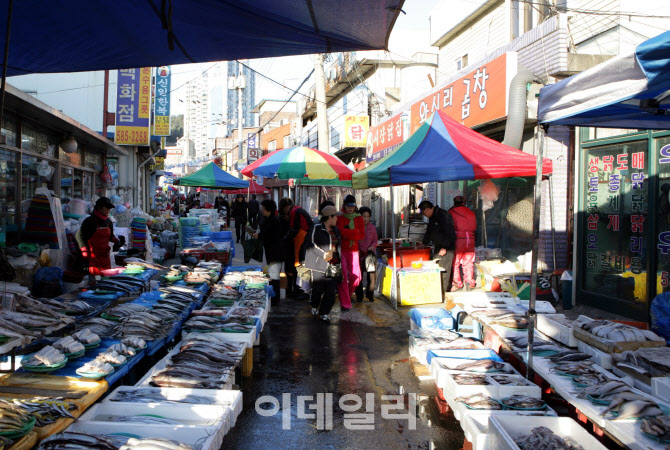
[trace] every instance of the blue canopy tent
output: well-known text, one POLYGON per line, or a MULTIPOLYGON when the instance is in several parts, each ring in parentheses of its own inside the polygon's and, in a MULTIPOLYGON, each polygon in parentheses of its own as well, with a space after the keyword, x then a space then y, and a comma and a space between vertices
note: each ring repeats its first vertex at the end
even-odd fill
POLYGON ((618 56, 583 72, 541 89, 539 100, 538 120, 542 123, 547 124, 622 128, 655 129, 668 129, 670 125, 670 116, 668 110, 670 103, 670 30, 638 45, 634 52, 618 56))
POLYGON ((72 0, 65 3, 35 0, 3 0, 0 4, 0 14, 9 19, 4 23, 11 26, 11 33, 5 33, 5 25, 0 30, 0 48, 6 48, 7 35, 11 44, 9 48, 8 75, 149 67, 176 64, 362 50, 385 49, 395 21, 405 0, 237 0, 233 1, 191 0, 187 1, 159 0, 121 0, 113 1, 72 0))

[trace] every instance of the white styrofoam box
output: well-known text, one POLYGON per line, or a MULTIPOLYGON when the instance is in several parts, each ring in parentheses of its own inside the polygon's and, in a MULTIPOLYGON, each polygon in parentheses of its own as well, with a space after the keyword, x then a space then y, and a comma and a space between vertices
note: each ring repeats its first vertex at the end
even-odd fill
MULTIPOLYGON (((477 374, 484 375, 509 373, 510 374, 518 374, 514 368, 507 363, 502 363, 505 365, 501 372, 485 373, 454 370, 447 367, 453 367, 465 362, 473 360, 449 358, 436 358, 432 359, 430 366, 431 373, 435 379, 436 384, 439 388, 454 392, 457 386, 459 395, 457 396, 463 396, 459 393, 461 388, 473 388, 478 386, 470 386, 456 385, 451 374, 467 374, 472 375, 477 374)), ((479 387, 490 393, 491 386, 485 385, 479 387)), ((473 392, 476 393, 486 393, 484 392, 473 392)))
MULTIPOLYGON (((134 386, 138 387, 142 386, 146 387, 150 387, 152 377, 166 368, 171 357, 175 354, 179 352, 181 347, 180 346, 173 349, 163 358, 154 365, 134 386)), ((221 389, 232 389, 232 387, 235 383, 235 374, 233 370, 230 374, 222 374, 220 379, 226 383, 221 389)))
POLYGON ((539 314, 537 317, 537 324, 536 326, 537 330, 569 347, 577 347, 579 342, 574 336, 572 327, 569 327, 559 322, 551 319, 556 318, 566 319, 566 316, 562 314, 539 314))
POLYGON ((653 395, 653 390, 651 385, 637 379, 625 372, 621 370, 615 365, 613 365, 610 370, 614 374, 618 376, 623 381, 627 384, 649 395, 653 395))
MULTIPOLYGON (((134 404, 144 404, 152 406, 171 404, 181 405, 190 403, 178 403, 158 402, 144 403, 124 402, 114 401, 118 393, 122 391, 126 391, 149 390, 158 391, 165 397, 167 401, 176 401, 181 400, 190 395, 211 399, 211 405, 217 405, 231 409, 232 426, 234 425, 237 416, 242 413, 243 408, 242 397, 242 392, 238 390, 220 390, 180 388, 164 388, 146 387, 120 386, 107 396, 101 403, 134 404)), ((209 406, 210 404, 201 404, 204 406, 209 406)), ((199 402, 194 404, 201 405, 199 402)))
POLYGON ((114 434, 126 436, 129 434, 143 438, 160 438, 174 440, 191 446, 196 450, 219 450, 224 437, 212 427, 194 427, 190 428, 166 426, 155 426, 126 423, 98 422, 74 422, 66 431, 100 435, 105 435, 114 434))
POLYGON ((582 341, 578 341, 577 347, 579 351, 592 356, 591 360, 605 369, 612 369, 612 355, 595 348, 582 341))
MULTIPOLYGON (((555 308, 551 304, 550 302, 546 301, 536 301, 535 305, 535 309, 537 313, 544 314, 555 314, 556 312, 555 308)), ((518 304, 528 310, 529 304, 529 300, 518 300, 518 304)))
MULTIPOLYGON (((497 390, 496 397, 502 399, 515 395, 519 395, 531 397, 539 399, 542 397, 542 392, 539 386, 525 379, 523 376, 514 374, 510 375, 501 375, 500 376, 508 377, 523 383, 523 385, 511 385, 501 384, 492 378, 492 382, 496 384, 497 390)), ((490 374, 494 376, 498 374, 490 374)))
POLYGON ((478 394, 482 394, 491 397, 497 397, 497 384, 487 376, 486 379, 489 384, 485 385, 468 385, 458 384, 454 378, 454 375, 463 374, 465 372, 455 373, 442 370, 443 376, 440 377, 440 381, 445 383, 443 386, 438 385, 438 387, 442 388, 445 396, 448 395, 454 397, 466 397, 478 394))
POLYGON ((653 395, 658 397, 665 402, 670 403, 670 377, 654 377, 651 384, 652 390, 653 395))
POLYGON ((490 449, 488 428, 489 416, 476 415, 467 415, 459 422, 464 432, 466 438, 472 445, 473 450, 485 450, 490 449))
POLYGON ((489 425, 489 429, 491 440, 491 447, 500 450, 506 449, 513 450, 519 450, 514 439, 521 435, 526 435, 530 434, 533 428, 541 426, 548 428, 557 435, 562 438, 569 438, 583 447, 590 450, 607 449, 601 444, 574 420, 568 417, 548 417, 534 416, 524 417, 522 421, 517 417, 500 415, 490 416, 489 425))
POLYGON ((177 427, 212 427, 225 435, 231 427, 230 420, 230 409, 221 405, 186 405, 164 404, 157 406, 142 404, 123 404, 111 402, 96 404, 91 407, 80 417, 78 421, 95 422, 119 422, 116 418, 124 416, 149 415, 158 415, 164 418, 180 422, 180 425, 169 425, 177 427))

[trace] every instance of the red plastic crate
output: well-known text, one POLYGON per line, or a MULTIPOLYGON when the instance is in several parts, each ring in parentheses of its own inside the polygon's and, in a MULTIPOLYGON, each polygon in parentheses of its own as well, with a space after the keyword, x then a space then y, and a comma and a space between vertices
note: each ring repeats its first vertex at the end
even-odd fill
POLYGON ((205 261, 209 261, 214 260, 221 262, 223 265, 227 265, 229 260, 230 254, 229 252, 205 252, 204 257, 205 261))

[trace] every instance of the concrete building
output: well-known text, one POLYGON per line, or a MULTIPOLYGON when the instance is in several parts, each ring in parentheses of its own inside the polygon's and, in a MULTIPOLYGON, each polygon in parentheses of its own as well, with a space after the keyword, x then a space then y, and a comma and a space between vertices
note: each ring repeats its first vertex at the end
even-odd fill
MULTIPOLYGON (((228 77, 244 76, 245 80, 246 86, 242 91, 242 107, 243 127, 250 127, 257 126, 255 114, 251 112, 256 105, 256 98, 255 86, 256 88, 255 72, 248 68, 231 61, 227 63, 227 69, 228 77)), ((227 93, 227 115, 229 123, 234 128, 238 128, 238 90, 233 89, 229 89, 227 93)))

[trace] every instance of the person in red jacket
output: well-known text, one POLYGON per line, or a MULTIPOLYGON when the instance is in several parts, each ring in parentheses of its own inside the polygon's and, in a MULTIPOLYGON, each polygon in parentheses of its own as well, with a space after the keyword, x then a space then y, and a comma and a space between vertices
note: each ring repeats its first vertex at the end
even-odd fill
POLYGON ((361 281, 361 273, 359 257, 358 241, 365 237, 365 225, 363 217, 357 212, 355 196, 351 195, 347 195, 344 200, 342 209, 343 215, 337 217, 337 227, 342 237, 340 258, 341 262, 343 278, 343 282, 338 285, 338 294, 342 312, 348 311, 351 307, 351 300, 356 288, 361 281))
POLYGON ((474 288, 476 283, 474 279, 475 243, 476 219, 475 215, 469 208, 465 206, 465 201, 463 196, 456 196, 454 199, 454 206, 448 210, 453 219, 456 236, 455 249, 455 253, 452 270, 453 276, 453 281, 451 291, 456 291, 463 288, 465 282, 469 288, 474 288), (463 281, 461 277, 461 266, 463 270, 463 281))

